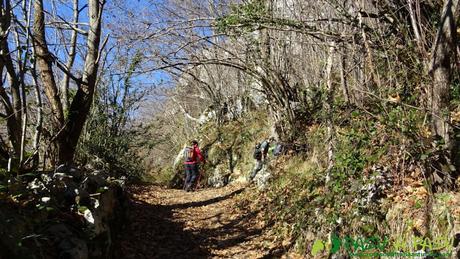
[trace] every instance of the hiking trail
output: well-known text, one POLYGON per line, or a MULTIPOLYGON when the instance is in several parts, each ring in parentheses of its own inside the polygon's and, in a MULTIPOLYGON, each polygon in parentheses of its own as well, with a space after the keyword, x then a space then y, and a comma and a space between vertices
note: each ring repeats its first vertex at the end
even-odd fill
POLYGON ((120 249, 116 252, 116 256, 122 258, 262 258, 280 257, 286 253, 279 241, 275 241, 274 235, 270 235, 268 230, 271 226, 266 226, 263 219, 264 215, 261 211, 250 207, 249 203, 239 202, 240 196, 245 190, 245 186, 231 185, 221 188, 203 189, 189 193, 182 190, 168 189, 151 185, 133 186, 129 188, 130 200, 127 208, 128 224, 119 239, 120 249))

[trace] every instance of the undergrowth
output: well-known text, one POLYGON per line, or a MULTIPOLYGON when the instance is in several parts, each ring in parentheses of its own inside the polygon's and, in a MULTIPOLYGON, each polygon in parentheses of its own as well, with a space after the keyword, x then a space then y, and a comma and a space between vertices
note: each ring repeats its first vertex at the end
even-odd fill
MULTIPOLYGON (((417 110, 391 104, 379 109, 384 110, 376 117, 372 112, 355 109, 341 112, 335 119, 341 126, 336 128, 334 151, 334 166, 330 173, 331 179, 326 183, 327 154, 325 125, 312 125, 307 133, 309 153, 300 155, 283 157, 274 162, 275 178, 266 192, 259 193, 258 205, 267 211, 267 221, 276 223, 277 229, 273 231, 278 238, 291 240, 296 250, 301 254, 309 253, 313 243, 317 239, 330 240, 331 236, 378 237, 389 237, 394 241, 397 235, 403 233, 409 240, 413 235, 437 236, 448 233, 446 229, 426 232, 422 234, 413 224, 408 224, 404 231, 395 229, 394 224, 401 221, 393 220, 390 216, 396 210, 395 203, 414 195, 412 206, 405 212, 409 220, 414 211, 430 211, 434 209, 426 201, 431 189, 431 183, 427 176, 420 173, 425 170, 423 161, 434 157, 436 153, 428 134, 423 114, 417 110), (376 202, 366 202, 366 194, 361 189, 375 183, 374 178, 382 172, 391 179, 391 186, 376 202), (416 191, 400 192, 409 186, 425 190, 426 196, 420 196, 416 191)), ((440 226, 433 217, 431 226, 440 226)))

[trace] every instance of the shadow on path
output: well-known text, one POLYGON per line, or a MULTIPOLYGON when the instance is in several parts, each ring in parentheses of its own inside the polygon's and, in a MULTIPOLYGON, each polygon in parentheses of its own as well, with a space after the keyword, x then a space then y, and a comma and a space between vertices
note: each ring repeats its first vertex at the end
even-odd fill
MULTIPOLYGON (((117 242, 118 249, 115 253, 115 258, 209 258, 215 256, 211 251, 216 250, 229 250, 224 257, 232 257, 236 250, 230 248, 261 234, 264 228, 256 228, 253 221, 259 211, 256 211, 235 215, 230 219, 226 212, 226 208, 222 207, 224 212, 209 214, 203 211, 203 215, 199 214, 202 206, 216 205, 220 202, 230 199, 244 191, 244 187, 222 196, 205 200, 167 205, 151 204, 143 200, 132 198, 128 207, 128 224, 117 242), (175 218, 177 210, 196 208, 197 217, 189 219, 197 222, 196 227, 186 229, 185 223, 175 218), (203 225, 203 222, 212 222, 216 224, 203 225)), ((141 188, 141 192, 148 192, 147 188, 141 188)))
POLYGON ((184 258, 184 254, 191 258, 207 258, 209 254, 206 250, 200 248, 196 238, 193 234, 183 230, 184 226, 176 222, 172 221, 173 213, 169 206, 153 205, 142 201, 136 200, 129 203, 128 210, 128 224, 120 237, 119 244, 120 251, 116 251, 114 258, 184 258))
POLYGON ((245 188, 240 188, 226 195, 217 197, 210 199, 202 201, 177 204, 170 205, 166 206, 171 208, 169 209, 181 209, 193 207, 198 207, 205 206, 225 200, 232 198, 236 195, 241 193, 243 192, 245 188))

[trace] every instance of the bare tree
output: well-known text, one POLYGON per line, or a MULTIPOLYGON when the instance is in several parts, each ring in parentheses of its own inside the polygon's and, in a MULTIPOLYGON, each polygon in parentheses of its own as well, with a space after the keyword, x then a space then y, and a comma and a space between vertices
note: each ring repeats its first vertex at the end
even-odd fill
MULTIPOLYGON (((98 69, 100 52, 101 32, 102 14, 105 1, 93 0, 88 0, 88 8, 89 26, 87 42, 87 52, 85 60, 82 79, 78 78, 67 70, 71 64, 66 67, 60 67, 67 76, 72 78, 76 83, 78 87, 76 94, 71 103, 67 117, 65 117, 62 101, 59 94, 54 71, 53 70, 53 62, 55 58, 50 52, 47 46, 44 13, 42 0, 35 0, 34 5, 35 12, 34 27, 34 45, 37 58, 37 65, 46 95, 51 105, 54 133, 57 146, 58 163, 72 163, 78 141, 87 117, 91 104, 96 84, 96 80, 98 69)), ((72 60, 71 56, 68 60, 72 60)))
POLYGON ((332 42, 330 47, 328 61, 327 59, 326 74, 327 94, 327 98, 325 98, 325 103, 324 105, 327 115, 326 121, 327 125, 327 147, 328 157, 327 162, 326 183, 330 180, 331 175, 331 171, 334 165, 334 156, 335 136, 335 132, 333 120, 333 108, 334 104, 335 84, 332 78, 332 73, 335 51, 336 46, 334 42, 332 42))
POLYGON ((430 94, 430 108, 432 113, 433 129, 434 133, 444 138, 445 141, 448 145, 450 142, 450 138, 449 134, 450 130, 449 122, 450 86, 452 73, 451 70, 453 59, 456 59, 455 55, 457 47, 457 34, 456 30, 457 26, 457 19, 460 9, 459 4, 457 0, 447 0, 444 4, 441 17, 441 21, 433 47, 431 60, 430 73, 433 79, 433 84, 429 92, 430 94))
POLYGON ((13 61, 12 53, 9 47, 8 37, 11 30, 12 22, 12 9, 10 1, 0 1, 0 49, 1 53, 0 66, 0 72, 6 70, 7 76, 7 82, 0 78, 0 94, 5 114, 0 115, 2 117, 7 121, 7 129, 10 143, 12 148, 12 152, 5 150, 1 151, 10 154, 9 159, 15 161, 13 162, 17 167, 21 154, 21 137, 23 117, 24 107, 21 92, 20 84, 21 82, 19 78, 22 77, 16 70, 13 61), (5 88, 6 83, 10 87, 11 99, 5 88))

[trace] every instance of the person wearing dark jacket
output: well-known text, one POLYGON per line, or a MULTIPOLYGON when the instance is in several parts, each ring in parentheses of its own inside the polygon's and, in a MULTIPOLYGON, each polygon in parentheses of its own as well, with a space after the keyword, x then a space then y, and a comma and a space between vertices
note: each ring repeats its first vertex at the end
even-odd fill
POLYGON ((268 156, 268 152, 270 145, 270 144, 273 140, 273 138, 269 138, 271 139, 264 140, 263 142, 256 145, 254 155, 255 162, 255 166, 249 177, 249 182, 252 182, 258 172, 262 169, 264 164, 266 163, 268 156))
POLYGON ((190 147, 186 147, 184 150, 184 154, 185 160, 184 164, 185 170, 185 179, 184 188, 187 192, 192 191, 194 183, 199 173, 199 164, 200 162, 205 163, 205 160, 198 146, 198 142, 195 140, 192 141, 192 146, 190 147))

